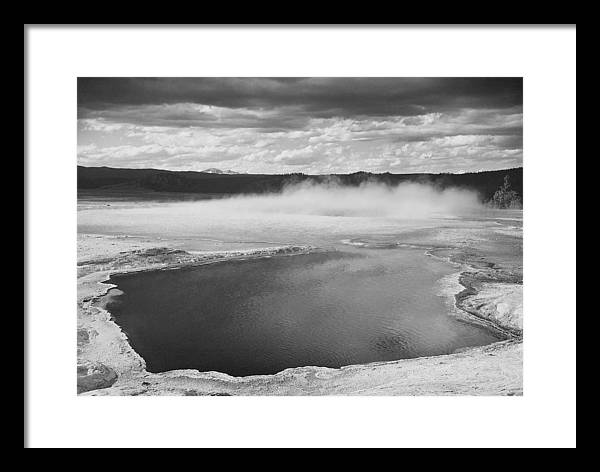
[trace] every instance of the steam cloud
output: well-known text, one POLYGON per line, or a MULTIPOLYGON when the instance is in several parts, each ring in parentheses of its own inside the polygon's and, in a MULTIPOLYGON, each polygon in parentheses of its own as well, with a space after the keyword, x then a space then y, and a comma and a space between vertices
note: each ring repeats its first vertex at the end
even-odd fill
POLYGON ((205 210, 226 214, 238 214, 259 213, 357 217, 421 218, 437 214, 458 214, 479 208, 480 204, 476 194, 470 191, 458 189, 439 190, 429 185, 410 183, 401 184, 393 187, 378 183, 367 183, 357 187, 339 185, 335 183, 325 184, 303 184, 286 187, 283 192, 277 194, 242 196, 204 202, 205 210))

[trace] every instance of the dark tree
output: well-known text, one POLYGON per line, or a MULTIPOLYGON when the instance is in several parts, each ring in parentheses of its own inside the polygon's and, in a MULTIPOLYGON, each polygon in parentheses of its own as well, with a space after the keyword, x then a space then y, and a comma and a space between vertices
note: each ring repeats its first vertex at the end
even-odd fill
POLYGON ((495 192, 490 202, 493 207, 506 209, 509 208, 518 209, 522 208, 522 201, 519 195, 516 191, 512 189, 510 182, 510 178, 507 174, 504 178, 504 182, 502 186, 495 192))

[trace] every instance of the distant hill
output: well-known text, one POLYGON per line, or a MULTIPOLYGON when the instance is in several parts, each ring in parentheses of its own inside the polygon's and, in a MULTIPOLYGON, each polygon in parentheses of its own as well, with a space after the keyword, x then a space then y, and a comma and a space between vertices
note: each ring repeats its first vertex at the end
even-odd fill
POLYGON ((237 175, 240 173, 230 170, 222 170, 215 168, 210 168, 202 171, 204 173, 218 174, 231 175, 237 175))
POLYGON ((482 201, 487 202, 491 200, 497 190, 502 187, 507 175, 512 189, 523 199, 523 168, 516 168, 503 170, 456 174, 445 173, 439 174, 403 174, 358 172, 350 174, 317 175, 295 174, 274 175, 266 174, 249 174, 179 171, 172 171, 153 169, 135 169, 100 167, 88 167, 78 166, 78 190, 94 190, 98 193, 122 190, 126 191, 163 192, 224 195, 279 192, 288 184, 307 182, 321 183, 334 179, 345 185, 355 186, 370 181, 393 185, 405 182, 413 182, 430 184, 441 189, 453 187, 473 190, 478 193, 482 201))

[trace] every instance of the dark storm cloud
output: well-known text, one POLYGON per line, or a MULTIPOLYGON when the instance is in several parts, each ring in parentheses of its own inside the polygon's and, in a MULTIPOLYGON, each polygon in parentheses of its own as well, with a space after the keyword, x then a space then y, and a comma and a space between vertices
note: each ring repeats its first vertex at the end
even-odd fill
POLYGON ((229 168, 237 171, 274 173, 303 171, 310 173, 343 173, 361 170, 402 172, 431 171, 457 172, 512 167, 522 164, 523 131, 522 78, 79 78, 78 84, 78 161, 84 165, 105 165, 200 170, 207 166, 229 168))
POLYGON ((298 112, 303 112, 315 117, 326 118, 336 116, 388 116, 393 115, 410 116, 468 108, 504 109, 522 105, 522 78, 517 78, 78 78, 78 102, 81 115, 87 116, 88 111, 133 105, 155 105, 181 103, 191 103, 231 108, 265 108, 296 107, 298 112))

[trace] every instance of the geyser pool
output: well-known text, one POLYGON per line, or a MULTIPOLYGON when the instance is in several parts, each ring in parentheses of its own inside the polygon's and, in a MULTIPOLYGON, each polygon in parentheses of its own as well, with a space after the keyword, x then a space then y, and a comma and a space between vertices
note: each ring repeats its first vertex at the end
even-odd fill
POLYGON ((421 249, 402 248, 394 250, 350 250, 221 262, 202 266, 116 275, 108 281, 118 287, 110 290, 104 300, 104 305, 127 335, 133 348, 145 359, 148 371, 155 373, 178 369, 192 369, 223 372, 235 376, 273 374, 292 367, 309 366, 332 367, 451 353, 459 348, 489 344, 498 340, 497 336, 485 328, 465 322, 451 315, 448 297, 441 294, 439 280, 456 270, 442 262, 426 256, 421 249))

